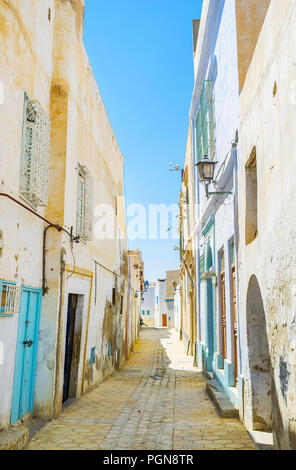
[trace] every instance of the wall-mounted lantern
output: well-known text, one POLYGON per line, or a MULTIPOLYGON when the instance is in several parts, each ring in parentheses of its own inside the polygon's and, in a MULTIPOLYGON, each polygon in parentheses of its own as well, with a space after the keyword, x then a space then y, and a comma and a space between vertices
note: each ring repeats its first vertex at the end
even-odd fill
POLYGON ((194 165, 198 167, 200 182, 201 182, 205 184, 206 192, 206 197, 209 198, 209 196, 220 194, 232 194, 232 192, 231 191, 221 192, 210 192, 208 188, 209 184, 213 182, 214 178, 214 173, 215 165, 219 162, 211 160, 210 160, 207 155, 204 155, 204 158, 196 164, 194 165))
POLYGON ((207 155, 205 155, 203 159, 196 164, 196 166, 198 166, 199 175, 201 183, 202 182, 208 184, 212 182, 214 178, 214 172, 215 166, 218 162, 209 159, 207 155))

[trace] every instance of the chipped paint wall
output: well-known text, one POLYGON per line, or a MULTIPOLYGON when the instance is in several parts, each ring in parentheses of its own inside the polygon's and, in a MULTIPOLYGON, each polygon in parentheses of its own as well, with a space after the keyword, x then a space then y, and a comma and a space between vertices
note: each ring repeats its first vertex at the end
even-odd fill
POLYGON ((142 252, 138 249, 128 251, 129 288, 128 315, 127 321, 126 344, 126 353, 127 357, 133 349, 133 344, 137 341, 140 325, 140 313, 142 302, 142 296, 144 292, 144 264, 142 260, 142 252))
POLYGON ((127 306, 127 283, 128 277, 124 207, 122 199, 123 160, 111 126, 82 41, 83 17, 83 1, 55 0, 55 9, 53 57, 53 69, 51 87, 51 113, 52 135, 49 199, 46 215, 76 233, 76 224, 78 180, 78 163, 88 169, 93 179, 93 208, 95 215, 97 205, 101 203, 110 205, 114 212, 114 237, 101 240, 96 238, 96 227, 92 240, 72 245, 66 234, 49 231, 47 239, 47 273, 48 292, 45 297, 40 333, 43 340, 40 346, 40 358, 47 355, 47 361, 38 361, 36 388, 36 409, 39 415, 57 414, 61 411, 64 367, 68 293, 76 293, 87 282, 89 292, 84 292, 86 314, 83 318, 80 363, 77 391, 77 396, 96 385, 116 370, 124 359, 127 306), (95 347, 95 361, 90 365, 91 351, 95 347), (56 340, 56 350, 52 345, 56 340))
POLYGON ((196 238, 194 235, 194 231, 196 223, 195 198, 194 191, 194 174, 195 168, 193 163, 194 159, 193 138, 194 133, 192 124, 190 121, 188 132, 185 157, 184 174, 182 184, 182 191, 180 200, 181 204, 181 225, 182 229, 181 234, 183 238, 182 245, 182 256, 180 276, 182 289, 181 300, 181 328, 182 338, 187 346, 190 341, 191 349, 191 354, 193 354, 194 344, 197 340, 196 302, 196 273, 195 269, 196 261, 196 238))
MULTIPOLYGON (((24 93, 39 101, 51 121, 49 196, 47 208, 37 211, 55 224, 59 224, 76 234, 78 163, 87 167, 93 178, 93 211, 99 203, 109 204, 114 213, 114 237, 110 239, 85 241, 71 244, 69 236, 52 228, 46 232, 46 282, 47 292, 42 299, 37 371, 35 389, 35 415, 49 417, 58 415, 62 407, 62 398, 68 299, 69 294, 79 294, 83 300, 80 353, 76 392, 77 396, 94 386, 116 370, 125 358, 125 334, 128 311, 128 265, 124 203, 122 195, 123 173, 123 160, 87 57, 82 38, 84 9, 84 0, 47 0, 39 3, 34 0, 0 0, 1 41, 0 76, 4 91, 4 102, 0 106, 1 138, 0 161, 1 176, 0 191, 19 199, 19 188, 24 100, 24 93), (90 364, 91 351, 95 347, 94 364, 90 364)), ((0 197, 0 230, 3 246, 0 252, 0 279, 20 282, 25 285, 42 288, 42 252, 44 223, 12 202, 0 197)), ((0 319, 0 339, 4 346, 4 364, 0 366, 0 429, 9 424, 11 404, 18 316, 0 319)), ((131 346, 138 329, 133 322, 134 333, 130 339, 131 346)))
POLYGON ((295 229, 293 221, 295 217, 295 162, 294 153, 296 144, 295 133, 296 105, 295 99, 296 43, 295 23, 296 19, 296 3, 290 0, 272 0, 257 45, 246 79, 241 96, 241 161, 239 174, 240 240, 239 249, 240 283, 239 295, 241 318, 241 330, 245 333, 243 337, 243 372, 245 376, 245 422, 250 427, 265 426, 267 411, 272 408, 272 422, 275 446, 281 449, 296 449, 296 422, 295 401, 296 365, 295 268, 295 229), (270 380, 265 383, 265 400, 258 401, 258 396, 263 394, 256 384, 262 380, 262 375, 266 374, 266 364, 259 360, 254 364, 254 355, 257 349, 251 334, 250 326, 258 311, 256 306, 249 309, 247 303, 249 290, 252 286, 252 276, 256 276, 261 295, 265 322, 260 324, 260 337, 265 337, 271 364, 269 368, 270 380), (246 209, 246 165, 254 147, 256 147, 258 200, 257 205, 258 235, 252 242, 246 245, 245 241, 246 209), (257 375, 252 374, 252 364, 257 367, 257 375))
MULTIPOLYGON (((19 200, 20 182, 20 166, 22 150, 22 132, 24 108, 24 94, 26 91, 30 98, 38 100, 48 115, 50 110, 50 95, 52 64, 53 30, 53 21, 48 19, 48 12, 51 8, 54 17, 54 1, 37 2, 33 0, 0 0, 0 45, 1 49, 0 60, 0 78, 3 88, 3 101, 0 105, 0 193, 6 193, 19 200)), ((26 286, 41 287, 42 277, 42 250, 43 222, 10 200, 0 196, 0 228, 3 247, 0 253, 0 279, 8 281, 18 281, 26 286)), ((0 340, 4 347, 4 361, 0 368, 0 429, 10 424, 10 418, 18 321, 18 313, 14 317, 0 318, 0 340)), ((45 209, 38 209, 41 215, 45 214, 45 209)))

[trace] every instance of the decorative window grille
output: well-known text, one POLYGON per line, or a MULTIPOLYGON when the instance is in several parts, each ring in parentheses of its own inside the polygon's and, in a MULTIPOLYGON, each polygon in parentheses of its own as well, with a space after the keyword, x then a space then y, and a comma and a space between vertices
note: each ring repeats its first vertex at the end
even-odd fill
POLYGON ((1 301, 0 312, 0 316, 10 316, 19 312, 20 300, 20 286, 10 283, 0 282, 0 295, 1 301))
POLYGON ((205 272, 205 257, 203 254, 200 258, 200 277, 202 278, 204 276, 205 272))
POLYGON ((200 103, 198 113, 196 121, 196 137, 197 151, 198 161, 201 161, 206 155, 211 159, 213 158, 215 151, 214 119, 213 89, 212 81, 205 81, 202 90, 200 99, 200 103))
POLYGON ((83 239, 88 241, 92 240, 93 234, 93 180, 91 175, 87 168, 79 165, 78 178, 78 186, 77 209, 77 234, 83 239))
POLYGON ((23 139, 21 167, 20 194, 26 201, 36 206, 46 206, 48 201, 48 184, 50 141, 50 122, 40 104, 36 101, 31 100, 25 93, 24 110, 23 139))

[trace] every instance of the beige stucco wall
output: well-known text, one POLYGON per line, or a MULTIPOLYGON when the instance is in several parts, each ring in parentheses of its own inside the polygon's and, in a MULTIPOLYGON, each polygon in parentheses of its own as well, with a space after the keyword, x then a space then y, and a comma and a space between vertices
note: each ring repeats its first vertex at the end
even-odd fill
MULTIPOLYGON (((295 93, 296 5, 294 1, 286 0, 272 0, 246 79, 241 96, 241 158, 239 174, 239 228, 240 232, 239 261, 240 280, 239 285, 239 297, 242 339, 243 374, 245 378, 245 422, 250 427, 264 414, 269 400, 272 399, 273 429, 276 447, 284 449, 296 448, 296 414, 295 401, 296 365, 295 268, 296 264, 295 251, 295 230, 294 223, 296 206, 295 181, 296 162, 294 156, 296 141, 295 127, 296 111, 295 93), (256 276, 260 288, 267 325, 267 338, 272 367, 271 378, 273 385, 265 390, 266 401, 262 400, 253 413, 257 397, 252 384, 248 356, 250 360, 258 347, 248 335, 248 325, 256 311, 247 313, 247 297, 249 282, 252 275, 256 276), (245 245, 245 166, 255 145, 257 153, 258 206, 258 236, 251 244, 245 245)), ((264 340, 265 331, 262 327, 260 344, 264 340)), ((258 370, 263 373, 262 364, 257 364, 258 370)))
MULTIPOLYGON (((50 86, 52 66, 53 22, 48 22, 48 8, 53 9, 54 4, 53 0, 48 0, 45 7, 43 2, 14 0, 0 1, 0 42, 1 46, 0 65, 0 78, 3 88, 3 101, 0 105, 0 172, 1 176, 0 193, 6 193, 19 200, 20 165, 22 148, 22 133, 25 90, 31 98, 37 98, 48 115, 50 104, 50 86)), ((0 231, 3 247, 0 252, 0 279, 10 281, 18 281, 27 286, 41 287, 42 273, 42 244, 43 222, 6 198, 0 196, 0 231)), ((0 338, 4 351, 4 360, 0 367, 0 428, 9 425, 12 394, 18 320, 18 314, 11 318, 0 318, 0 338)), ((44 215, 44 209, 39 209, 39 214, 44 215)))
MULTIPOLYGON (((122 195, 123 160, 111 126, 82 41, 81 10, 77 2, 63 2, 56 0, 51 101, 52 140, 50 178, 50 203, 46 211, 47 216, 62 223, 69 229, 73 225, 75 233, 76 226, 78 162, 87 167, 93 178, 94 185, 94 210, 99 203, 108 204, 115 209, 115 196, 118 200, 118 214, 115 218, 115 239, 96 240, 95 235, 92 241, 75 244, 72 250, 68 235, 49 232, 47 255, 49 259, 47 270, 49 292, 44 302, 46 319, 41 325, 41 332, 46 336, 48 324, 57 321, 57 311, 61 317, 56 324, 58 335, 58 369, 55 377, 57 392, 55 400, 58 413, 61 403, 67 304, 68 278, 72 274, 65 273, 61 279, 62 264, 54 262, 60 259, 61 253, 65 253, 64 261, 67 265, 87 271, 97 285, 97 298, 94 302, 95 285, 93 288, 89 306, 88 328, 83 329, 88 338, 82 338, 81 349, 81 361, 87 361, 81 371, 84 391, 98 383, 118 366, 124 358, 125 322, 127 299, 126 285, 127 279, 127 260, 125 236, 125 224, 123 206, 120 202, 122 195), (89 365, 90 349, 96 347, 94 366, 89 365), (116 303, 112 306, 112 291, 115 286, 116 292, 116 303), (95 279, 94 275, 96 260, 100 265, 95 279), (123 296, 123 314, 120 315, 121 296, 123 296), (118 234, 119 230, 124 238, 119 241, 118 234), (86 340, 86 348, 83 352, 82 345, 86 340)), ((37 382, 37 389, 43 390, 45 377, 52 375, 48 367, 44 372, 44 365, 40 364, 43 379, 37 382)), ((45 406, 43 399, 39 404, 37 397, 36 404, 42 414, 45 406)), ((89 303, 87 296, 84 301, 89 303)))
MULTIPOLYGON (((61 411, 68 293, 76 293, 84 296, 80 357, 77 395, 93 387, 116 369, 124 358, 126 317, 128 309, 128 267, 124 207, 122 196, 123 172, 123 158, 117 143, 82 41, 84 0, 49 0, 45 2, 10 0, 0 0, 0 37, 1 41, 0 76, 4 90, 4 103, 0 105, 0 165, 1 171, 0 192, 5 192, 19 199, 19 187, 24 97, 25 92, 33 99, 37 99, 51 120, 51 144, 48 207, 37 210, 54 224, 58 223, 76 234, 78 162, 86 166, 92 175, 94 184, 94 209, 98 203, 107 203, 114 208, 117 196, 117 214, 114 218, 115 236, 113 240, 94 240, 71 245, 68 235, 52 228, 48 230, 46 241, 46 284, 48 291, 42 299, 40 334, 35 392, 35 413, 40 416, 51 416, 61 411), (94 366, 89 365, 91 347, 96 347, 94 366), (115 305, 111 304, 115 287, 115 305)), ((0 197, 0 236, 3 241, 3 248, 0 252, 0 279, 15 281, 18 277, 22 284, 40 288, 42 283, 42 243, 44 223, 10 201, 0 197)), ((0 319, 0 339, 4 344, 4 366, 0 365, 0 427, 9 425, 18 316, 0 319)))
POLYGON ((183 203, 182 214, 183 217, 182 222, 184 242, 184 250, 183 257, 190 272, 192 281, 190 279, 183 263, 181 263, 181 304, 182 308, 181 321, 181 327, 183 334, 183 338, 186 343, 191 339, 191 353, 193 353, 193 342, 197 340, 197 330, 195 308, 195 286, 196 280, 195 271, 196 239, 194 235, 194 230, 196 222, 194 186, 194 174, 192 140, 192 125, 190 121, 189 126, 186 149, 184 170, 185 169, 182 187, 182 199, 183 203), (186 198, 187 188, 188 190, 188 205, 186 198), (193 280, 194 285, 191 285, 193 280))

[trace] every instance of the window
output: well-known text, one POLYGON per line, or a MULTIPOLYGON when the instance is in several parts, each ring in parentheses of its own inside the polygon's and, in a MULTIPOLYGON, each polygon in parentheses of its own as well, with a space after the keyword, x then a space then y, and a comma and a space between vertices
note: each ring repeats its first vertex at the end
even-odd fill
POLYGON ((200 278, 202 278, 204 276, 205 272, 205 257, 203 254, 200 258, 200 278))
POLYGON ((246 176, 246 210, 245 231, 246 245, 250 244, 254 240, 255 240, 258 234, 257 215, 257 175, 256 152, 256 147, 254 147, 245 168, 246 176))
POLYGON ((147 315, 150 315, 150 310, 147 310, 147 315))
POLYGON ((93 184, 91 175, 87 168, 82 166, 78 163, 78 179, 77 202, 77 235, 79 235, 81 239, 90 241, 92 240, 93 224, 93 184))
POLYGON ((112 290, 112 305, 114 306, 116 302, 116 291, 115 286, 112 290))
POLYGON ((37 101, 32 101, 25 93, 24 110, 23 133, 22 151, 20 181, 20 196, 35 207, 47 205, 48 197, 48 184, 50 141, 50 123, 48 118, 40 105, 37 101))
POLYGON ((11 316, 19 312, 20 298, 20 287, 13 283, 6 282, 0 281, 0 298, 1 302, 0 309, 0 316, 11 316))
POLYGON ((212 158, 215 152, 214 122, 213 88, 212 81, 205 81, 202 90, 200 99, 200 103, 198 113, 196 121, 196 137, 197 153, 198 161, 200 161, 206 156, 212 158))
POLYGON ((142 315, 145 315, 145 310, 142 310, 142 315))

